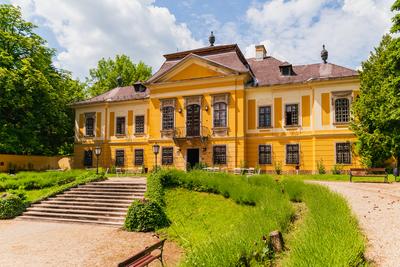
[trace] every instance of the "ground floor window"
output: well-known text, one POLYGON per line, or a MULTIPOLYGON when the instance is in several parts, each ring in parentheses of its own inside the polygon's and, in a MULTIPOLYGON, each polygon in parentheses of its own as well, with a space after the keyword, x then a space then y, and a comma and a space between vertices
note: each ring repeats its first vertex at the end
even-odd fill
POLYGON ((120 167, 124 166, 124 150, 116 150, 116 156, 115 165, 118 167, 120 167))
POLYGON ((224 145, 213 146, 213 163, 216 165, 222 165, 226 164, 226 146, 224 145))
POLYGON ((271 145, 259 145, 259 152, 258 150, 259 156, 259 164, 271 164, 272 162, 272 157, 271 153, 272 149, 271 150, 271 145))
POLYGON ((297 144, 287 144, 286 147, 286 164, 299 164, 299 145, 297 144))
POLYGON ((173 147, 163 147, 162 150, 162 165, 172 165, 173 163, 173 147))
POLYGON ((93 161, 93 154, 92 150, 88 150, 84 151, 84 166, 87 167, 92 167, 93 161))
POLYGON ((144 150, 142 149, 135 149, 135 153, 134 164, 137 166, 142 166, 144 162, 144 150))
POLYGON ((345 142, 347 143, 336 143, 336 163, 339 164, 351 164, 351 147, 349 142, 345 142))

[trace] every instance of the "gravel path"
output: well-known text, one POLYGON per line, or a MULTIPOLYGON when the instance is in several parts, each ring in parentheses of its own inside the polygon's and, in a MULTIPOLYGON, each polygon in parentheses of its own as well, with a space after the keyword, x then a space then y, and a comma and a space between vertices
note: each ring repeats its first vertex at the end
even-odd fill
MULTIPOLYGON (((159 240, 150 233, 129 233, 117 228, 104 226, 80 224, 71 224, 44 222, 11 220, 0 221, 0 267, 17 266, 38 266, 42 267, 51 266, 117 266, 118 263, 128 258, 145 247, 156 242, 159 240)), ((164 254, 164 258, 168 266, 175 266, 179 260, 182 251, 173 243, 167 242, 165 246, 164 254)))
POLYGON ((360 225, 368 239, 368 244, 366 254, 367 259, 371 260, 378 266, 391 266, 396 267, 400 266, 400 184, 365 183, 331 182, 319 181, 315 183, 327 186, 332 190, 342 194, 348 201, 359 220, 360 225))

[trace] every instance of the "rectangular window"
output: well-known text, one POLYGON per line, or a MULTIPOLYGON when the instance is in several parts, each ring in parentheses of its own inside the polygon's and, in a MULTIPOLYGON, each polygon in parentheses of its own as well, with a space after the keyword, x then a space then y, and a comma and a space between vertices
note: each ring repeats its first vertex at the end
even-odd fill
POLYGON ((144 150, 142 149, 135 149, 135 155, 134 164, 137 166, 142 166, 144 162, 144 150))
POLYGON ((287 144, 286 147, 286 164, 299 164, 299 145, 297 144, 287 144))
POLYGON ((94 136, 94 132, 95 116, 91 113, 89 114, 85 114, 85 135, 88 136, 94 136))
POLYGON ((226 127, 227 125, 227 104, 223 102, 216 102, 218 103, 214 103, 213 108, 214 112, 213 113, 213 127, 226 127))
POLYGON ((162 129, 165 130, 170 130, 174 128, 174 111, 175 111, 174 107, 170 106, 166 106, 162 108, 162 129))
POLYGON ((124 150, 116 150, 116 156, 115 165, 118 167, 123 167, 124 165, 124 150))
POLYGON ((349 142, 345 142, 347 143, 336 143, 336 163, 339 164, 351 164, 351 146, 349 142))
POLYGON ((299 125, 298 116, 298 104, 287 104, 285 107, 285 125, 288 126, 297 126, 299 125))
POLYGON ((259 128, 266 128, 271 127, 271 106, 261 106, 263 107, 259 107, 259 111, 258 115, 259 121, 259 128))
POLYGON ((144 132, 144 125, 145 117, 142 115, 138 116, 135 116, 135 133, 138 134, 143 134, 144 132))
POLYGON ((163 147, 162 150, 162 165, 172 165, 173 163, 173 147, 163 147))
POLYGON ((116 120, 116 134, 119 135, 125 135, 125 117, 117 117, 116 120))
POLYGON ((350 118, 350 102, 348 98, 339 98, 335 100, 335 122, 338 123, 348 123, 350 118))
POLYGON ((92 150, 85 150, 84 153, 84 166, 87 167, 92 167, 93 161, 93 154, 92 150))
POLYGON ((224 145, 213 146, 213 163, 216 165, 222 165, 226 164, 226 146, 224 145))
POLYGON ((259 164, 271 164, 272 162, 272 153, 271 145, 259 145, 259 164))

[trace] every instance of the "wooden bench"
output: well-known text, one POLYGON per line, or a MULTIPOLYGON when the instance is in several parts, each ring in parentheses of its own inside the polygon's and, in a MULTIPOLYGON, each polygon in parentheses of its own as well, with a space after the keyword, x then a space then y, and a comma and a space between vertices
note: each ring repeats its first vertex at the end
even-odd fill
POLYGON ((388 176, 385 168, 353 168, 351 169, 350 170, 350 182, 352 182, 353 177, 383 177, 385 183, 388 182, 387 176, 388 176))
POLYGON ((140 267, 149 266, 147 265, 157 259, 160 261, 162 266, 164 266, 162 255, 163 255, 163 247, 166 240, 164 239, 144 249, 144 250, 140 252, 126 260, 118 264, 118 267, 140 267), (154 254, 151 253, 156 250, 158 250, 158 253, 154 254))

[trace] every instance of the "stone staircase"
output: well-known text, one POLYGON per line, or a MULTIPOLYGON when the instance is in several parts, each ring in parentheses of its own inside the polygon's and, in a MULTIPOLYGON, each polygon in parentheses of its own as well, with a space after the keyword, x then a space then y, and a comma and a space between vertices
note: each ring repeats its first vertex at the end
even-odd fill
POLYGON ((142 199, 146 190, 146 180, 142 178, 120 178, 118 179, 111 179, 99 182, 94 182, 76 187, 48 199, 32 205, 17 219, 24 220, 34 220, 60 222, 90 223, 99 224, 110 225, 119 227, 123 225, 128 208, 134 199, 142 199))

